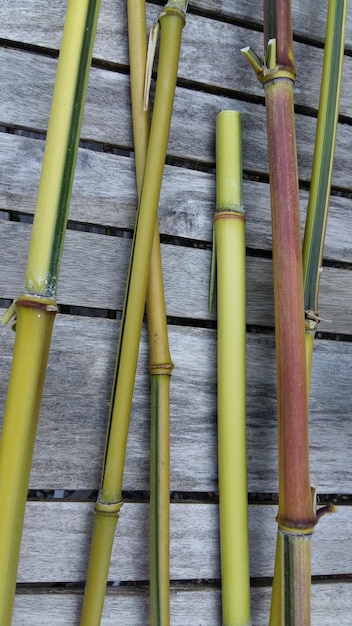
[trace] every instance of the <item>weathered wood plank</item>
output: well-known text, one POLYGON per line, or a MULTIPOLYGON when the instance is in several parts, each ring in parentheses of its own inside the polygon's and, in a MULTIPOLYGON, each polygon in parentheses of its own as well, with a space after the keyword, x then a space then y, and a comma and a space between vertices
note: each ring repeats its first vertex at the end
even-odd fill
MULTIPOLYGON (((263 95, 262 88, 239 51, 248 44, 260 52, 263 47, 263 38, 262 34, 234 24, 189 13, 183 35, 179 71, 179 76, 184 79, 242 92, 248 95, 263 95), (213 62, 215 49, 217 62, 213 62)), ((11 40, 24 41, 53 48, 59 48, 60 44, 66 2, 57 3, 53 10, 43 3, 35 4, 32 10, 23 11, 23 7, 4 2, 0 10, 1 36, 7 37, 11 40)), ((97 58, 122 65, 128 65, 127 24, 126 8, 118 9, 116 3, 103 2, 94 54, 97 58)), ((300 43, 295 43, 295 58, 298 71, 296 86, 296 101, 301 105, 317 108, 318 104, 323 53, 321 48, 300 43)), ((348 85, 351 81, 352 73, 352 60, 346 55, 340 111, 347 115, 351 115, 351 105, 348 85)), ((160 13, 160 7, 148 3, 148 28, 160 13)), ((252 21, 257 20, 262 8, 262 3, 258 0, 257 5, 251 5, 252 21)), ((321 7, 311 8, 306 13, 310 25, 315 18, 314 13, 318 13, 321 21, 321 7)), ((293 14, 294 25, 297 15, 302 16, 301 7, 294 7, 293 14)), ((313 31, 306 26, 308 36, 313 37, 313 31)), ((233 10, 233 16, 237 18, 237 5, 233 10)), ((349 10, 349 21, 352 21, 352 10, 349 10)), ((326 5, 322 11, 325 18, 326 5)))
MULTIPOLYGON (((43 593, 34 592, 33 595, 23 594, 16 596, 13 626, 47 626, 49 618, 51 626, 78 626, 82 602, 82 594, 72 592, 60 593, 56 591, 43 593)), ((171 587, 171 626, 184 626, 189 623, 201 626, 221 626, 221 597, 220 590, 199 585, 199 588, 171 587)), ((312 626, 337 626, 350 626, 350 617, 352 609, 351 585, 347 583, 330 583, 314 584, 312 588, 312 626)), ((102 626, 147 626, 149 622, 149 601, 147 589, 132 589, 119 588, 108 591, 105 602, 102 626)), ((270 607, 271 588, 252 588, 251 593, 252 626, 267 626, 270 607)))
MULTIPOLYGON (((98 489, 112 376, 117 342, 117 325, 114 321, 59 315, 55 323, 53 341, 30 484, 32 489, 98 489)), ((172 377, 171 398, 171 490, 198 491, 217 491, 216 446, 215 331, 169 326, 171 352, 175 367, 172 377)), ((352 345, 348 342, 321 341, 316 342, 312 388, 311 413, 311 458, 312 482, 323 493, 350 493, 352 478, 350 455, 352 440, 349 415, 352 345)), ((276 492, 277 488, 277 453, 276 442, 274 341, 272 336, 248 333, 247 338, 248 388, 248 478, 250 491, 276 492)), ((147 369, 147 341, 143 333, 130 428, 123 488, 130 490, 149 489, 149 389, 147 369)), ((0 390, 3 405, 10 365, 13 333, 2 327, 0 360, 2 375, 0 390)))
MULTIPOLYGON (((97 234, 68 230, 66 237, 58 293, 58 302, 78 306, 122 310, 125 284, 131 241, 123 238, 109 237, 97 234)), ((167 314, 171 316, 205 320, 214 319, 216 310, 209 314, 208 304, 211 257, 210 250, 163 244, 162 250, 167 314)), ((352 334, 352 272, 348 269, 326 267, 322 273, 321 284, 320 308, 323 319, 319 328, 326 331, 352 334)), ((6 253, 0 267, 0 298, 15 298, 22 291, 31 229, 30 225, 0 220, 0 233, 6 253)), ((247 324, 273 327, 272 262, 267 258, 247 257, 247 324)))
MULTIPOLYGON (((133 159, 117 155, 106 154, 81 148, 79 152, 70 211, 70 219, 79 222, 123 229, 133 229, 134 223, 136 200, 134 166, 133 159)), ((215 174, 166 165, 165 169, 159 208, 159 228, 161 233, 174 237, 211 242, 215 195, 215 174)), ((43 141, 7 134, 1 136, 0 167, 2 174, 0 181, 0 209, 7 211, 17 211, 21 213, 34 213, 43 153, 43 141)), ((246 242, 248 248, 269 250, 271 246, 271 232, 269 187, 266 183, 244 180, 244 203, 246 211, 246 242)), ((352 263, 352 208, 350 198, 346 197, 332 196, 330 206, 324 254, 326 259, 352 263)), ((301 190, 302 228, 308 197, 307 192, 301 190)))
MULTIPOLYGON (((11 39, 15 41, 33 43, 44 46, 48 46, 48 40, 55 48, 59 45, 66 4, 65 0, 57 1, 49 6, 44 0, 39 0, 35 3, 27 0, 26 11, 20 0, 3 0, 1 14, 3 31, 11 39), (45 34, 46 30, 50 35, 49 39, 45 34), (11 20, 12 15, 17 18, 11 20)), ((261 26, 263 21, 262 1, 239 0, 234 3, 230 0, 191 0, 189 7, 189 15, 195 9, 209 16, 214 15, 216 19, 223 18, 223 22, 229 19, 241 20, 250 25, 261 26)), ((310 40, 323 41, 325 36, 325 28, 327 12, 327 0, 311 0, 308 6, 304 0, 292 0, 293 29, 295 33, 310 40)), ((114 33, 116 17, 116 9, 113 0, 105 0, 102 5, 97 36, 97 48, 103 45, 103 41, 98 41, 114 33)), ((350 34, 351 11, 348 11, 347 45, 351 46, 352 40, 350 34)), ((147 1, 148 14, 154 10, 152 2, 147 1)), ((113 37, 117 40, 115 45, 119 45, 118 37, 113 37)), ((124 13, 121 18, 126 19, 124 13)))
MULTIPOLYGON (((235 108, 243 114, 243 162, 246 169, 267 174, 267 144, 264 106, 213 94, 208 94, 178 87, 176 91, 168 152, 174 157, 214 163, 214 131, 216 115, 222 109, 235 108), (185 119, 192 120, 192 129, 185 123, 185 119)), ((21 126, 43 131, 47 126, 56 67, 56 60, 19 51, 0 49, 0 85, 7 98, 0 101, 0 122, 6 125, 21 126)), ((82 131, 82 138, 116 145, 128 149, 132 148, 132 139, 128 76, 94 67, 91 72, 82 131)), ((308 180, 310 175, 316 119, 303 115, 296 115, 299 172, 302 179, 308 180)), ((349 170, 350 148, 352 141, 352 126, 342 124, 338 130, 334 176, 334 184, 349 187, 345 172, 349 170)))
MULTIPOLYGON (((94 503, 42 502, 27 502, 18 576, 18 582, 80 582, 85 579, 93 517, 94 503), (55 552, 55 560, 51 557, 55 552)), ((214 580, 220 578, 218 509, 216 504, 191 503, 171 503, 170 508, 170 580, 194 581, 202 579, 214 580)), ((117 585, 127 581, 144 581, 149 579, 149 505, 145 503, 125 503, 122 508, 113 547, 109 577, 117 585)), ((352 529, 352 519, 350 507, 340 507, 336 514, 327 516, 317 526, 312 539, 312 575, 349 574, 352 556, 352 546, 350 540, 352 529)), ((250 576, 256 578, 273 576, 277 525, 275 521, 277 510, 276 506, 250 505, 249 510, 250 558, 250 576)))

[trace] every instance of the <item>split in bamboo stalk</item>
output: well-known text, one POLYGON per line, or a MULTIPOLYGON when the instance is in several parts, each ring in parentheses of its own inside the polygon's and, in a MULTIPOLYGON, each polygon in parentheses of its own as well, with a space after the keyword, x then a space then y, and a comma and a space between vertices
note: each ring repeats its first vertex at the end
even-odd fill
POLYGON ((2 505, 0 543, 0 622, 2 626, 9 626, 11 622, 22 528, 33 450, 50 346, 51 335, 56 309, 56 294, 61 256, 66 226, 90 65, 100 2, 89 0, 78 2, 69 0, 58 66, 43 162, 25 280, 24 292, 11 307, 4 321, 8 321, 13 315, 17 315, 14 353, 0 445, 0 500, 2 505))
POLYGON ((305 351, 301 239, 293 92, 295 77, 290 2, 286 0, 268 1, 264 5, 264 17, 268 20, 269 11, 274 20, 274 26, 266 27, 265 32, 275 33, 275 39, 270 39, 267 45, 266 61, 264 65, 250 49, 243 50, 264 86, 266 103, 269 156, 269 169, 272 217, 272 231, 277 381, 279 460, 279 484, 278 539, 270 626, 310 626, 311 536, 316 521, 315 508, 311 492, 309 473, 308 409, 305 351))
POLYGON ((324 57, 317 126, 312 172, 303 247, 304 302, 306 321, 306 346, 308 389, 309 394, 312 363, 314 339, 320 319, 318 304, 318 295, 322 268, 324 244, 328 212, 337 128, 344 48, 347 8, 348 0, 336 0, 328 2, 328 11, 324 52, 324 57))
MULTIPOLYGON (((170 485, 170 377, 173 366, 170 355, 168 341, 158 223, 156 219, 152 249, 146 301, 150 357, 151 395, 151 443, 150 466, 150 618, 151 626, 161 626, 170 624, 169 572, 170 485)), ((150 128, 150 112, 144 106, 144 84, 146 65, 146 40, 145 0, 128 0, 128 20, 131 97, 137 188, 140 199, 150 128)))
POLYGON ((127 283, 124 310, 121 324, 110 410, 100 493, 95 510, 94 523, 85 594, 81 619, 81 626, 96 626, 100 623, 103 606, 113 541, 119 512, 122 505, 122 482, 132 397, 147 288, 151 253, 162 178, 166 155, 176 82, 182 31, 185 21, 185 14, 188 2, 184 0, 170 0, 163 9, 159 18, 161 36, 155 99, 142 188, 139 204, 127 283))
POLYGON ((217 387, 218 403, 218 457, 222 600, 222 626, 250 626, 250 590, 248 536, 248 509, 246 443, 246 373, 245 369, 246 335, 245 237, 245 219, 242 198, 242 143, 240 113, 233 111, 223 111, 217 115, 216 132, 216 211, 214 222, 217 273, 218 383, 217 387))

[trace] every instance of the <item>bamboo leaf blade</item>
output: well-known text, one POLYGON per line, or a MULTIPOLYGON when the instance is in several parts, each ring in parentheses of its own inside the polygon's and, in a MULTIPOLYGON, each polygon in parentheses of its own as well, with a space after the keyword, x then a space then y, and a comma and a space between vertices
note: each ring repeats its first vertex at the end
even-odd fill
POLYGON ((239 112, 223 111, 217 115, 216 132, 216 213, 214 219, 217 265, 218 357, 217 361, 218 375, 218 463, 222 596, 222 625, 227 626, 250 626, 250 591, 249 568, 248 528, 247 462, 246 455, 246 331, 245 240, 244 217, 242 198, 241 121, 239 112))
POLYGON ((90 64, 100 2, 91 0, 78 3, 70 0, 68 4, 49 121, 48 134, 46 142, 25 278, 25 293, 18 298, 11 310, 15 309, 17 314, 15 346, 5 411, 0 449, 0 497, 3 504, 0 539, 0 623, 4 626, 10 626, 15 591, 16 577, 23 520, 38 418, 43 390, 53 322, 57 307, 55 298, 68 211, 90 64))
MULTIPOLYGON (((185 19, 186 2, 178 2, 176 8, 173 1, 166 5, 159 18, 161 35, 154 107, 143 181, 130 260, 130 269, 127 281, 124 309, 120 331, 107 432, 106 447, 103 465, 101 489, 96 509, 96 517, 103 514, 104 507, 115 503, 118 508, 122 503, 122 481, 133 390, 149 272, 151 252, 162 178, 167 148, 177 74, 181 37, 185 19)), ((104 597, 108 573, 107 558, 103 556, 105 563, 105 573, 101 567, 102 576, 93 588, 94 571, 99 565, 90 558, 89 562, 85 596, 81 619, 81 626, 87 626, 101 623, 91 617, 89 609, 91 596, 104 597)), ((92 555, 94 543, 98 541, 94 525, 92 539, 92 555)))

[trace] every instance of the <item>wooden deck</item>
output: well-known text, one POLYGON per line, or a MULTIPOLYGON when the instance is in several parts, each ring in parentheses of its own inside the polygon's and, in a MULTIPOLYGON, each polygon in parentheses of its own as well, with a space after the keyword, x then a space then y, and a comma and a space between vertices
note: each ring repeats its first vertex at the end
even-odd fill
MULTIPOLYGON (((172 377, 171 445, 171 626, 221 626, 216 439, 216 315, 207 313, 215 184, 214 133, 216 114, 223 109, 237 109, 243 114, 244 142, 244 196, 247 219, 246 240, 248 255, 248 466, 253 626, 265 626, 268 622, 276 532, 277 463, 270 212, 265 112, 262 89, 239 51, 246 44, 262 51, 262 1, 191 0, 183 38, 177 90, 160 206, 160 225, 171 352, 175 367, 172 377)), ((75 626, 79 624, 95 497, 99 483, 110 392, 136 202, 129 91, 126 10, 123 0, 103 0, 99 22, 58 293, 60 312, 56 320, 27 503, 13 625, 20 626, 75 626)), ((312 626, 350 626, 352 622, 352 425, 351 421, 352 333, 352 57, 352 7, 349 12, 339 128, 320 302, 322 321, 315 349, 310 421, 312 484, 317 487, 321 500, 337 502, 338 512, 322 519, 313 537, 312 626)), ((21 291, 66 4, 65 0, 2 0, 0 7, 0 308, 4 310, 21 291)), ((147 338, 143 331, 124 479, 125 500, 116 536, 102 626, 145 626, 149 623, 148 575, 149 402, 147 338)), ((293 14, 297 71, 296 118, 303 219, 306 204, 314 141, 327 2, 293 0, 293 14)), ((0 329, 0 407, 4 406, 14 336, 7 327, 0 329)), ((161 3, 147 3, 148 24, 158 15, 161 3)))

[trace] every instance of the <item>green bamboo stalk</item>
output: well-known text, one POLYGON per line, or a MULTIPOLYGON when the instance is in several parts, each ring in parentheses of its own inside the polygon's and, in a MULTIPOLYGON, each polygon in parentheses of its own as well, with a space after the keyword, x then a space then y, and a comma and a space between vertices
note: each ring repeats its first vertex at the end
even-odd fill
POLYGON ((322 77, 313 163, 303 247, 304 304, 306 320, 306 345, 308 388, 310 384, 314 339, 320 319, 318 305, 318 297, 323 258, 323 252, 329 204, 336 137, 343 62, 347 8, 348 0, 330 0, 328 8, 322 77))
MULTIPOLYGON (((308 410, 304 330, 302 264, 300 226, 300 218, 293 93, 295 77, 290 2, 286 0, 275 0, 276 39, 268 41, 266 63, 262 64, 248 49, 244 51, 264 86, 266 102, 269 155, 269 168, 272 216, 272 224, 277 382, 279 455, 279 487, 278 538, 276 564, 278 573, 274 574, 273 605, 270 624, 290 626, 310 626, 311 535, 316 521, 315 508, 311 493, 309 471, 308 410)), ((274 5, 269 0, 264 5, 264 16, 274 5)))
POLYGON ((0 445, 0 498, 2 505, 0 543, 0 624, 6 626, 11 624, 18 561, 26 499, 38 419, 50 346, 51 334, 56 311, 56 292, 79 139, 86 91, 100 2, 87 0, 78 3, 71 0, 68 5, 56 78, 33 227, 23 294, 17 299, 3 319, 7 322, 13 315, 17 315, 14 353, 0 445))
POLYGON ((122 481, 132 397, 150 265, 150 259, 162 178, 166 155, 176 82, 182 31, 185 21, 187 0, 170 0, 164 8, 159 18, 161 35, 156 92, 141 195, 137 216, 135 232, 131 255, 129 276, 127 281, 126 294, 117 355, 100 492, 95 509, 94 524, 84 600, 81 619, 81 626, 91 626, 100 624, 113 541, 119 512, 122 505, 122 481), (105 547, 101 550, 100 541, 103 536, 105 547))
POLYGON ((214 220, 217 271, 218 399, 218 456, 220 533, 222 588, 222 626, 250 626, 250 593, 249 570, 247 472, 246 451, 246 375, 245 368, 246 334, 245 243, 245 220, 242 199, 242 150, 240 113, 233 111, 223 111, 217 115, 216 134, 216 212, 214 220))
MULTIPOLYGON (((146 301, 150 356, 151 394, 151 432, 150 483, 150 613, 152 626, 162 626, 170 623, 169 574, 170 478, 170 374, 173 366, 170 355, 168 342, 159 232, 156 219, 152 249, 146 301)), ((150 115, 143 105, 144 83, 146 67, 146 49, 147 45, 145 11, 145 0, 128 0, 128 23, 131 88, 131 98, 138 197, 140 198, 150 130, 150 115)))

